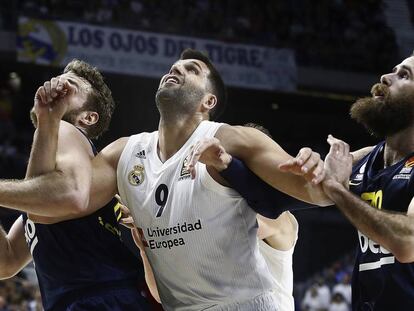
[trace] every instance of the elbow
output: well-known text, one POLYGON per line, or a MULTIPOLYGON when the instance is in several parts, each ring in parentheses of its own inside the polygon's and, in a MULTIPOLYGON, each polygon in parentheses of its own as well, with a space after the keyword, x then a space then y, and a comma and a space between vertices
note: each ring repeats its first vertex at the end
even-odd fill
POLYGON ((87 210, 89 202, 89 193, 86 191, 73 190, 65 194, 64 198, 62 198, 62 204, 65 208, 66 214, 71 215, 77 215, 82 214, 87 210))
POLYGON ((89 201, 89 189, 86 187, 81 187, 73 183, 68 183, 65 188, 59 196, 57 200, 56 204, 61 212, 62 216, 75 216, 84 213, 88 207, 89 201))
POLYGON ((396 245, 392 248, 392 252, 396 259, 401 263, 410 263, 414 262, 414 236, 410 240, 412 241, 403 240, 405 241, 400 241, 397 243, 394 244, 396 245))
POLYGON ((14 276, 19 272, 20 272, 20 267, 18 267, 12 262, 3 262, 2 264, 1 262, 0 276, 0 280, 8 279, 13 277, 14 276))
POLYGON ((50 194, 50 204, 55 207, 53 210, 53 215, 48 216, 75 216, 85 211, 88 206, 89 200, 89 185, 84 186, 74 177, 70 176, 66 176, 61 172, 56 172, 57 176, 55 176, 55 187, 50 194))
POLYGON ((411 254, 409 253, 398 253, 394 254, 396 259, 401 263, 410 263, 414 262, 414 252, 411 252, 411 254))

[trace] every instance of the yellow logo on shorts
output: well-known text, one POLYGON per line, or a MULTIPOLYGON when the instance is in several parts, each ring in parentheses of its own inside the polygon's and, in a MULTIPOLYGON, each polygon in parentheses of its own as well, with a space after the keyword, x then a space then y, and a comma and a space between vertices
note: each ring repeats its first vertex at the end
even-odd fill
POLYGON ((129 171, 128 177, 129 183, 134 186, 137 186, 143 183, 145 179, 144 168, 144 166, 140 165, 135 165, 132 171, 130 173, 129 171))

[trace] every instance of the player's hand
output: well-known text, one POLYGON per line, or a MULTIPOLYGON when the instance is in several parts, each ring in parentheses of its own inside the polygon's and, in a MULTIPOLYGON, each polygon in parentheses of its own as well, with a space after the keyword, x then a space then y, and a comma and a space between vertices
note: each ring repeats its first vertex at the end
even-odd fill
POLYGON ((217 138, 210 138, 206 139, 202 139, 195 144, 192 148, 187 166, 190 172, 192 180, 196 175, 196 166, 197 162, 201 162, 208 166, 215 168, 219 172, 227 168, 230 163, 232 159, 231 155, 227 153, 217 138))
POLYGON ((300 150, 296 157, 289 160, 279 165, 279 169, 284 172, 289 172, 298 175, 302 176, 309 182, 311 182, 316 185, 320 183, 325 177, 324 164, 320 157, 319 153, 312 151, 312 148, 305 147, 300 150))
MULTIPOLYGON (((330 150, 328 154, 325 159, 325 167, 326 177, 322 185, 329 183, 337 183, 342 185, 347 188, 349 183, 349 178, 351 174, 352 170, 352 164, 353 158, 349 151, 349 145, 343 141, 336 138, 329 134, 327 141, 330 146, 330 150)), ((324 186, 324 191, 326 188, 324 186)))
POLYGON ((35 95, 34 102, 34 110, 37 116, 37 118, 41 120, 45 118, 52 118, 60 120, 63 116, 67 110, 69 103, 69 96, 74 90, 74 86, 71 86, 67 80, 63 77, 59 76, 60 77, 53 77, 50 81, 46 81, 43 86, 39 87, 35 95))
POLYGON ((115 197, 118 201, 118 205, 120 206, 121 213, 121 217, 119 221, 120 224, 130 229, 134 229, 135 228, 134 221, 129 210, 123 203, 121 197, 117 194, 116 193, 115 197))

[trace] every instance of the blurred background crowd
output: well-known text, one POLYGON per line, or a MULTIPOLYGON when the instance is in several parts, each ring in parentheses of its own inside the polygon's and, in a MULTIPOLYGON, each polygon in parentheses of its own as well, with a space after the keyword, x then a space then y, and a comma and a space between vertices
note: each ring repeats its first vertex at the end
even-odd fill
MULTIPOLYGON (((359 1, 355 0, 325 0, 321 1, 299 0, 288 1, 266 0, 251 1, 221 0, 95 0, 86 1, 76 0, 24 0, 3 3, 4 11, 11 9, 29 16, 87 22, 92 24, 118 26, 129 28, 198 37, 213 38, 230 42, 242 42, 279 47, 289 47, 295 49, 298 63, 306 66, 310 65, 338 69, 380 72, 392 65, 392 61, 397 53, 395 36, 392 30, 387 24, 384 12, 386 5, 380 0, 359 1)), ((14 17, 7 14, 2 19, 2 27, 9 27, 15 24, 14 17)))
MULTIPOLYGON (((293 49, 300 75, 313 69, 321 75, 332 73, 345 76, 350 73, 364 80, 366 85, 379 79, 380 74, 388 72, 406 55, 407 49, 401 44, 402 30, 394 26, 398 7, 406 10, 408 15, 406 28, 414 27, 414 5, 412 1, 396 0, 393 4, 392 12, 388 0, 323 0, 319 1, 303 0, 282 1, 278 0, 167 0, 18 0, 13 1, 0 1, 0 34, 16 34, 19 16, 79 22, 105 26, 217 40, 227 42, 293 49)), ((336 88, 299 81, 297 90, 290 93, 229 88, 231 105, 221 120, 234 124, 253 122, 262 124, 270 130, 276 141, 293 155, 300 147, 308 145, 325 155, 327 150, 325 138, 329 132, 349 141, 353 149, 376 142, 347 118, 349 106, 357 97, 368 93, 370 88, 355 90, 352 79, 343 78, 336 88)), ((333 208, 321 211, 304 211, 295 213, 300 223, 298 246, 294 257, 295 285, 296 310, 311 311, 350 311, 350 285, 353 257, 357 239, 353 227, 333 208)), ((0 50, 0 178, 20 178, 24 176, 31 145, 33 128, 28 117, 34 93, 39 85, 62 69, 18 63, 15 54, 0 50)), ((157 123, 155 105, 135 107, 130 98, 152 99, 158 80, 104 73, 118 103, 111 131, 103 138, 102 145, 114 138, 144 130, 155 130, 157 123), (128 129, 122 120, 132 110, 136 123, 128 129), (152 91, 151 95, 142 95, 147 87, 152 91), (142 88, 133 93, 136 85, 142 88)), ((38 290, 30 269, 13 279, 0 282, 0 311, 23 310, 42 310, 38 290)), ((7 229, 19 213, 0 209, 1 224, 7 229)))

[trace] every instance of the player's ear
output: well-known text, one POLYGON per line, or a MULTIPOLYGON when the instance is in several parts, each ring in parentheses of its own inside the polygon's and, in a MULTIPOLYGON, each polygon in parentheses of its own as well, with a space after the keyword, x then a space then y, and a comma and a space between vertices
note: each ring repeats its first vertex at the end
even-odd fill
POLYGON ((80 122, 84 125, 86 126, 90 126, 96 124, 99 120, 99 115, 97 112, 93 111, 85 111, 81 113, 81 117, 79 121, 80 122))
POLYGON ((208 112, 212 110, 217 104, 217 98, 214 94, 208 93, 203 100, 202 105, 202 112, 208 112))

